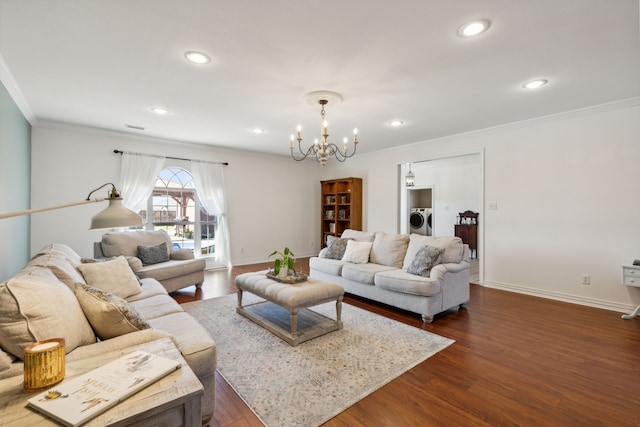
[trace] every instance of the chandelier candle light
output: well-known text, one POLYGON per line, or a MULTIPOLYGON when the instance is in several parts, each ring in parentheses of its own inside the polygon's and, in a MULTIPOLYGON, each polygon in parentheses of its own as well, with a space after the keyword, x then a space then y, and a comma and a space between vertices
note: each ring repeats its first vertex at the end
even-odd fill
POLYGON ((355 154, 358 142, 357 137, 358 132, 357 128, 353 130, 353 150, 350 154, 348 151, 348 140, 345 136, 343 140, 343 151, 335 144, 327 141, 329 135, 328 130, 328 123, 326 119, 325 107, 330 100, 339 102, 342 101, 342 96, 334 92, 319 91, 308 94, 305 98, 308 103, 317 103, 321 105, 321 140, 315 139, 314 144, 304 151, 301 144, 302 140, 302 128, 299 124, 297 127, 297 136, 291 135, 290 142, 291 157, 297 161, 302 161, 311 155, 315 156, 317 161, 324 167, 328 157, 333 157, 343 163, 347 158, 351 157, 355 154), (298 152, 294 154, 294 141, 298 140, 298 152))

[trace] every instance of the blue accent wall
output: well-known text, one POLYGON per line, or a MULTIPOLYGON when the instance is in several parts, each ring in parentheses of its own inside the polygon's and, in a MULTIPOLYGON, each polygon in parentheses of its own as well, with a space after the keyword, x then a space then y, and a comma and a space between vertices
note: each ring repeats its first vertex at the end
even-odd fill
MULTIPOLYGON (((30 209, 31 167, 31 126, 25 118, 2 83, 0 83, 0 212, 5 213, 30 209)), ((0 219, 0 281, 4 281, 24 266, 30 260, 30 215, 0 219)))

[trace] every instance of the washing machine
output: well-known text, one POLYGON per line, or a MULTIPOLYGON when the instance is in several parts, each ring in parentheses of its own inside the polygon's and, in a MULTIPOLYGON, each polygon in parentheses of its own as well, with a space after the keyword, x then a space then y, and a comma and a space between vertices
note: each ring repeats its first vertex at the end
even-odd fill
POLYGON ((411 208, 410 211, 409 217, 410 233, 413 233, 431 236, 432 234, 432 221, 433 221, 431 208, 411 208))

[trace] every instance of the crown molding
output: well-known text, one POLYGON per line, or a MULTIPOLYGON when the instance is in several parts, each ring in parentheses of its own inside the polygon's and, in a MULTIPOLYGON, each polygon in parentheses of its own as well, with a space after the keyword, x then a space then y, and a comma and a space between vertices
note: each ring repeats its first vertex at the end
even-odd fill
POLYGON ((418 146, 427 143, 441 143, 450 142, 464 137, 489 135, 502 132, 550 123, 612 111, 640 106, 640 97, 632 97, 624 99, 571 110, 537 117, 490 127, 454 134, 413 143, 402 146, 389 148, 379 151, 387 151, 418 146))
POLYGON ((16 82, 9 68, 1 54, 0 55, 0 80, 27 121, 33 126, 37 124, 37 120, 16 82))

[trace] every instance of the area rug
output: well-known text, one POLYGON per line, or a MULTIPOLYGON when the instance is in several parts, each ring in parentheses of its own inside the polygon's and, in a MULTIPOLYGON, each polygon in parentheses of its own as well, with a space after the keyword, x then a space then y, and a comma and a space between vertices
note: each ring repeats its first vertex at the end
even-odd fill
MULTIPOLYGON (((216 342, 218 371, 267 427, 291 426, 314 427, 322 424, 405 372, 453 343, 454 341, 346 304, 342 305, 343 328, 293 347, 248 319, 235 312, 238 298, 234 295, 183 304, 183 308, 197 319, 209 332, 216 342)), ((312 307, 316 312, 335 319, 335 302, 312 307)), ((243 303, 260 301, 258 297, 245 293, 243 303)))

